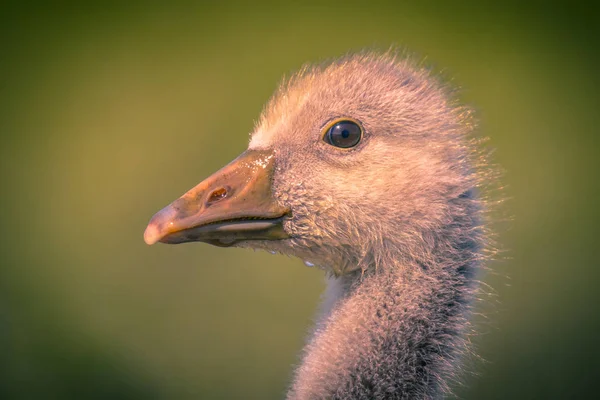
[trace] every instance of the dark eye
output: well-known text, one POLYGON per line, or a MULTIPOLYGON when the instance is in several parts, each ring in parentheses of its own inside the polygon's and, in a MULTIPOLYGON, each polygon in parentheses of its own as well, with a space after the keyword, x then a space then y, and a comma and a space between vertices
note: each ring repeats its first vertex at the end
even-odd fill
POLYGON ((362 128, 356 123, 352 121, 339 121, 329 128, 324 137, 325 142, 331 145, 341 148, 349 148, 357 145, 361 139, 362 135, 362 128))

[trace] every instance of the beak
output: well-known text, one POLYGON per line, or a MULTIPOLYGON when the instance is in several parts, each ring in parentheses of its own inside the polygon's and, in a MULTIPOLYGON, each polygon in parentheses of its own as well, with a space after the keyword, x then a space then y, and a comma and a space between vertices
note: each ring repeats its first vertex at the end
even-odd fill
POLYGON ((289 237, 283 229, 284 218, 290 214, 290 210, 277 204, 272 194, 272 181, 275 157, 271 151, 248 150, 223 168, 202 182, 153 216, 144 233, 144 241, 150 245, 158 241, 171 244, 199 241, 219 246, 230 246, 240 241, 251 240, 277 240, 289 237))

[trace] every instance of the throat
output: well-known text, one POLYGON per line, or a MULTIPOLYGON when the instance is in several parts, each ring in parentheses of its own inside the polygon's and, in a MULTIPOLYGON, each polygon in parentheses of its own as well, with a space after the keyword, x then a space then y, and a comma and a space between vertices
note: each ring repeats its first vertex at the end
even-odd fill
POLYGON ((339 278, 329 278, 320 318, 313 335, 305 349, 302 364, 298 369, 287 399, 419 399, 434 398, 448 390, 447 381, 453 372, 451 368, 466 346, 461 337, 467 324, 468 306, 471 297, 468 279, 456 269, 432 271, 413 266, 397 266, 364 274, 359 271, 339 278))

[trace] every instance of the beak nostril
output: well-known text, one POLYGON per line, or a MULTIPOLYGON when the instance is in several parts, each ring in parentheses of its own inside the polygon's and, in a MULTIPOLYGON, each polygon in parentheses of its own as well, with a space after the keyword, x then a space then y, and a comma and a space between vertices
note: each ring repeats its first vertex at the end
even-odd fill
POLYGON ((221 187, 211 192, 207 199, 207 205, 209 205, 216 202, 221 200, 226 197, 227 197, 228 193, 228 192, 227 188, 223 187, 221 187))

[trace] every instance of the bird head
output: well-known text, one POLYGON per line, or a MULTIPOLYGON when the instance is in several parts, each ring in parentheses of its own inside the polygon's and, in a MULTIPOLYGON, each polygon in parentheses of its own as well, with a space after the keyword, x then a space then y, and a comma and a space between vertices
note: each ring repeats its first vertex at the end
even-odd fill
POLYGON ((282 84, 265 108, 252 134, 247 151, 156 214, 149 223, 144 236, 147 243, 176 243, 200 241, 220 246, 250 247, 294 255, 338 275, 365 268, 392 254, 416 255, 430 251, 436 240, 436 233, 451 225, 466 212, 464 202, 470 199, 469 192, 474 184, 474 175, 467 161, 470 151, 464 137, 471 129, 468 110, 456 106, 451 100, 448 91, 425 70, 393 55, 360 54, 346 57, 323 66, 307 67, 282 84))

